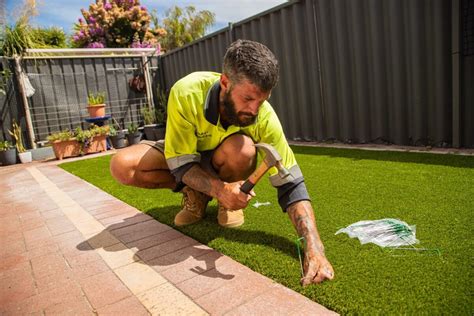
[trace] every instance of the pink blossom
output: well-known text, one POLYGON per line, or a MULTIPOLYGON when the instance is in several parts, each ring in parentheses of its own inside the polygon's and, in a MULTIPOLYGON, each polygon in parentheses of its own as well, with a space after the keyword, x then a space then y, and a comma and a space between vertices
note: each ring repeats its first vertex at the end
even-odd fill
POLYGON ((106 3, 104 6, 105 9, 108 10, 112 9, 112 7, 111 3, 106 3))
POLYGON ((99 42, 91 42, 93 43, 89 43, 87 46, 87 48, 103 48, 106 46, 103 43, 99 42))

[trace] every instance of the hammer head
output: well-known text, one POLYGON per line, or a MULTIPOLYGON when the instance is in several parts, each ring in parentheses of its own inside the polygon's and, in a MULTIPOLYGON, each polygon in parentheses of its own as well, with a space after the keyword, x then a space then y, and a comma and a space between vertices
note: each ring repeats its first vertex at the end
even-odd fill
POLYGON ((258 143, 254 146, 263 150, 265 154, 263 163, 264 162, 268 167, 268 168, 272 167, 276 167, 278 171, 279 176, 282 178, 286 178, 290 174, 288 170, 285 168, 281 162, 282 158, 281 157, 274 147, 268 144, 264 143, 258 143))

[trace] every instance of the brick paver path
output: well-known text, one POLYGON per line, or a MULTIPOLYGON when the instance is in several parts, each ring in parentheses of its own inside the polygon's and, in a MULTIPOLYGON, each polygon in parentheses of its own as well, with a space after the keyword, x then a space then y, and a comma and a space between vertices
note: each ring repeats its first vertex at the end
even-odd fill
POLYGON ((320 305, 289 289, 282 286, 202 244, 159 222, 52 164, 34 163, 0 168, 0 315, 42 314, 95 315, 209 315, 308 315, 335 314, 320 305))

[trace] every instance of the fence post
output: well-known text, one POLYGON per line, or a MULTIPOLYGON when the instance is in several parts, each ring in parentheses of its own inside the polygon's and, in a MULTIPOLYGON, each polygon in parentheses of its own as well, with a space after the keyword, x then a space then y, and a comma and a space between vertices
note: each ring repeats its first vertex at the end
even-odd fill
POLYGON ((458 149, 461 145, 460 128, 461 119, 460 106, 460 78, 461 74, 460 69, 461 56, 460 22, 460 0, 453 0, 451 9, 452 19, 452 45, 451 49, 452 53, 452 146, 458 149))
POLYGON ((234 42, 234 37, 235 39, 234 33, 234 29, 233 24, 234 23, 230 22, 228 24, 229 31, 228 29, 228 35, 229 45, 234 42))
POLYGON ((21 66, 19 57, 14 57, 15 65, 15 76, 19 90, 22 101, 26 119, 27 131, 29 136, 31 148, 36 150, 36 142, 31 117, 28 101, 24 88, 23 81, 21 77, 21 66))
POLYGON ((151 89, 151 80, 149 71, 150 71, 148 63, 148 57, 144 54, 146 53, 142 53, 142 61, 144 73, 146 88, 146 93, 148 102, 148 106, 150 109, 154 109, 153 94, 152 90, 151 89))

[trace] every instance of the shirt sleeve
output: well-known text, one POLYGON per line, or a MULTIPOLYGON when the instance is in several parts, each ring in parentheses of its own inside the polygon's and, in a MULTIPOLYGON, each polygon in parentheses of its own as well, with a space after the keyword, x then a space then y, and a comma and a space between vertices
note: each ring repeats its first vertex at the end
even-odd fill
POLYGON ((192 101, 189 96, 180 96, 174 86, 170 92, 168 100, 166 133, 165 136, 165 157, 169 168, 171 172, 181 167, 190 163, 199 163, 201 157, 197 150, 197 137, 195 133, 196 127, 195 128, 196 113, 193 113, 192 101))
POLYGON ((291 174, 285 178, 280 177, 276 168, 274 167, 269 170, 271 184, 278 189, 279 204, 284 212, 290 204, 303 200, 310 200, 304 181, 303 175, 298 165, 293 152, 288 143, 284 134, 283 129, 277 115, 269 104, 266 101, 264 104, 265 108, 262 116, 258 118, 259 121, 257 133, 257 141, 267 143, 273 146, 282 158, 282 163, 291 174))

